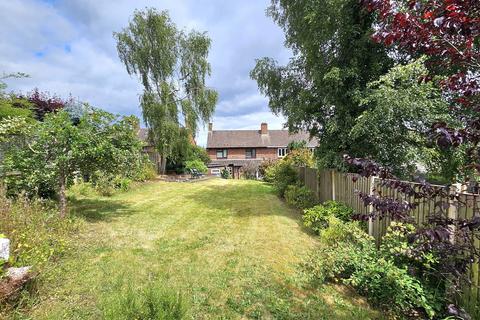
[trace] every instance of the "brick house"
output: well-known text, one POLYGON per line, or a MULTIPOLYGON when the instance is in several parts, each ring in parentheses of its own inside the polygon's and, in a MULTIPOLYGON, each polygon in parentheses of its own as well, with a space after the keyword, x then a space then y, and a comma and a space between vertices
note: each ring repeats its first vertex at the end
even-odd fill
POLYGON ((214 175, 220 175, 221 170, 227 169, 234 178, 239 178, 246 167, 254 168, 258 169, 259 165, 265 161, 282 159, 288 152, 287 146, 291 141, 307 141, 307 147, 313 150, 318 144, 318 140, 314 138, 312 140, 307 132, 303 132, 291 134, 286 130, 268 130, 268 123, 262 123, 259 130, 213 130, 213 124, 210 122, 208 130, 207 146, 206 148, 211 161, 208 165, 209 174, 214 175))

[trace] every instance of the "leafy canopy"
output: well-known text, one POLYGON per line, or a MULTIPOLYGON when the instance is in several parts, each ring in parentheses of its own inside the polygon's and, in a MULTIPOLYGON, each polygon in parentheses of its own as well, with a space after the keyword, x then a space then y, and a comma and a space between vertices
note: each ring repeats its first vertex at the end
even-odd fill
POLYGON ((363 141, 364 146, 370 150, 369 155, 374 156, 375 160, 382 164, 391 168, 397 175, 402 176, 415 172, 417 164, 422 164, 433 172, 438 172, 451 180, 458 165, 452 165, 451 159, 453 155, 436 148, 432 148, 428 134, 434 121, 442 121, 454 125, 458 125, 449 113, 448 104, 436 82, 422 80, 429 72, 424 63, 426 59, 422 58, 405 65, 398 65, 392 68, 387 74, 382 76, 377 80, 369 83, 360 104, 370 107, 358 116, 350 132, 351 139, 355 141, 363 141))
POLYGON ((21 190, 30 195, 49 196, 48 192, 54 192, 60 195, 61 215, 65 214, 66 203, 65 192, 66 187, 73 182, 74 177, 79 176, 92 175, 97 169, 105 173, 120 173, 125 174, 134 169, 140 161, 141 144, 136 135, 138 120, 134 117, 119 118, 104 111, 92 109, 83 116, 78 123, 74 123, 66 111, 46 114, 43 122, 34 122, 22 131, 24 143, 12 145, 6 150, 4 162, 4 182, 11 193, 18 194, 21 190))
POLYGON ((341 156, 347 152, 353 154, 365 154, 369 151, 358 141, 352 141, 349 132, 357 117, 368 107, 359 103, 359 96, 369 82, 376 79, 387 71, 391 64, 391 59, 387 57, 386 50, 371 41, 373 15, 364 10, 358 0, 273 0, 267 14, 284 30, 286 38, 285 45, 293 51, 293 56, 287 65, 283 66, 270 58, 264 58, 257 60, 255 68, 251 71, 251 77, 257 81, 260 91, 269 98, 269 107, 275 114, 282 114, 286 117, 289 129, 293 131, 306 129, 314 136, 319 136, 320 144, 317 153, 321 167, 343 167, 341 156))
POLYGON ((174 157, 179 145, 183 146, 196 133, 198 124, 207 122, 212 116, 218 97, 216 92, 206 86, 206 77, 210 75, 211 69, 207 59, 211 42, 207 34, 194 31, 188 33, 178 30, 166 11, 159 12, 152 8, 148 8, 144 10, 136 10, 128 26, 120 32, 114 34, 117 44, 117 50, 120 58, 130 75, 134 74, 139 77, 144 88, 140 101, 144 120, 150 130, 151 139, 160 153, 164 157, 174 157))

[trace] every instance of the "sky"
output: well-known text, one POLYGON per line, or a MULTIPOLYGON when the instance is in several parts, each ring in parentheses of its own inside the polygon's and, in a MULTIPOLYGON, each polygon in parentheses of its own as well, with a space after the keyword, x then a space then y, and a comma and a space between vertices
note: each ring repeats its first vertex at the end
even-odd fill
MULTIPOLYGON (((249 74, 255 63, 255 59, 267 56, 285 64, 288 60, 290 53, 284 46, 284 33, 265 13, 270 0, 139 0, 0 0, 0 73, 23 72, 29 74, 31 78, 7 80, 9 90, 26 93, 35 88, 66 98, 71 96, 113 113, 124 115, 134 114, 140 117, 139 95, 143 91, 138 78, 129 76, 119 59, 112 33, 126 27, 135 8, 155 7, 159 10, 168 10, 172 20, 180 29, 206 31, 212 41, 209 59, 212 69, 211 76, 206 83, 220 94, 213 120, 214 129, 258 129, 261 122, 267 122, 270 129, 280 129, 285 120, 272 114, 269 110, 267 98, 260 94, 255 81, 250 79, 249 74)), ((197 144, 206 146, 206 125, 197 133, 197 144)))

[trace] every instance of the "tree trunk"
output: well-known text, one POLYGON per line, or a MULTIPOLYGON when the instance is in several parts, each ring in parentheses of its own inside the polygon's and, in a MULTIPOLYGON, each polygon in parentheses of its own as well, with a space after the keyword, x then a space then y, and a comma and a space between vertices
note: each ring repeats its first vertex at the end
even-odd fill
POLYGON ((161 155, 160 160, 160 169, 159 167, 160 174, 164 175, 166 172, 166 164, 167 160, 165 156, 161 155))
POLYGON ((59 180, 59 184, 60 188, 59 192, 60 202, 60 216, 61 218, 65 218, 66 216, 67 207, 66 192, 66 177, 62 174, 61 173, 59 180))

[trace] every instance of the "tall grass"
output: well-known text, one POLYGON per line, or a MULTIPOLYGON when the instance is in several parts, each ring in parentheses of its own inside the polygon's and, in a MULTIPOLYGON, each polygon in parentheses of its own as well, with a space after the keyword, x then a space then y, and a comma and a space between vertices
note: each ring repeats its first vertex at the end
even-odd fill
POLYGON ((188 309, 185 302, 180 294, 164 287, 164 285, 155 282, 143 287, 134 288, 130 282, 126 287, 117 287, 109 293, 107 299, 103 301, 102 305, 103 319, 108 320, 170 320, 187 319, 188 309))
MULTIPOLYGON (((54 203, 41 200, 31 200, 21 195, 14 200, 7 198, 5 189, 0 186, 0 234, 10 240, 10 258, 5 263, 9 266, 31 266, 34 274, 45 275, 54 265, 53 261, 65 253, 70 246, 73 233, 79 228, 75 219, 61 219, 54 203)), ((35 289, 35 285, 29 285, 29 290, 16 292, 14 297, 0 303, 0 319, 15 318, 15 314, 31 302, 30 292, 35 289)))
POLYGON ((38 271, 47 263, 65 252, 69 245, 72 233, 77 230, 78 225, 74 219, 60 219, 55 205, 51 202, 40 200, 31 200, 21 195, 15 200, 7 198, 5 189, 0 186, 0 233, 11 240, 9 264, 13 266, 31 266, 38 271))

